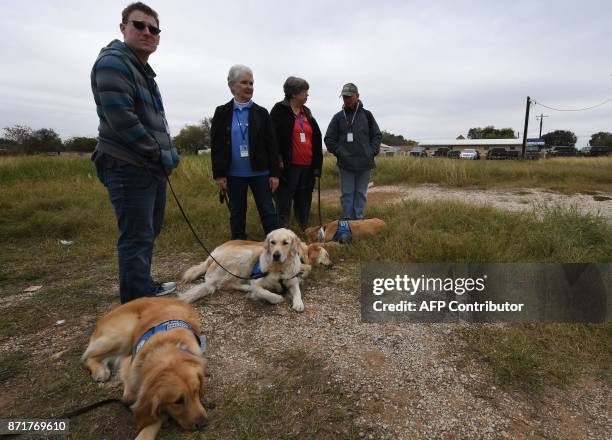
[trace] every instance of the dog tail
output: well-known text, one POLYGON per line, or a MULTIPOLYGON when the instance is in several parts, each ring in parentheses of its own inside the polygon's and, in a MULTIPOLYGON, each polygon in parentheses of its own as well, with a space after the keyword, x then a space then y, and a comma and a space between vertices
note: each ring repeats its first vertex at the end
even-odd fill
POLYGON ((192 282, 201 276, 205 274, 213 261, 211 257, 208 257, 205 261, 199 264, 188 269, 183 275, 182 280, 185 282, 192 282))

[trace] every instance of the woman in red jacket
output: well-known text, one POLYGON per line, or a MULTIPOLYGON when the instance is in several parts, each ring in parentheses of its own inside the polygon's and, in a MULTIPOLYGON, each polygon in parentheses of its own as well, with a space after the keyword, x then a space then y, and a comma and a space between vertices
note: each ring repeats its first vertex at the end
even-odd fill
POLYGON ((285 81, 283 88, 285 96, 284 100, 275 104, 271 111, 270 115, 277 142, 281 160, 281 176, 277 196, 277 207, 280 225, 286 227, 290 222, 292 204, 297 223, 303 231, 308 225, 309 216, 315 179, 321 175, 322 161, 322 136, 319 127, 310 110, 304 105, 308 97, 309 85, 306 80, 291 76, 285 81))

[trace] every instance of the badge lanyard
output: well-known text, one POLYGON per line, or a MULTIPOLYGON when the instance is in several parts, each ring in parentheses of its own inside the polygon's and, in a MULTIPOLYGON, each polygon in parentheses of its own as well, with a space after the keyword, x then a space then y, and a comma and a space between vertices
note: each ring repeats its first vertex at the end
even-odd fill
POLYGON ((357 112, 359 108, 359 102, 358 102, 355 109, 351 122, 349 123, 344 107, 343 109, 343 113, 348 126, 347 141, 348 142, 353 142, 353 134, 352 130, 354 122, 357 112))
POLYGON ((240 116, 241 111, 237 110, 236 116, 243 141, 246 142, 246 136, 248 129, 248 121, 245 123, 242 122, 240 116))
POLYGON ((237 114, 236 112, 236 117, 239 127, 242 138, 242 142, 239 149, 240 151, 240 157, 248 157, 249 155, 246 135, 248 130, 248 122, 242 123, 240 116, 241 111, 236 108, 237 114))
POLYGON ((303 114, 304 113, 300 112, 299 117, 299 123, 301 132, 300 133, 300 142, 304 143, 305 141, 306 143, 306 135, 304 131, 303 124, 303 114))

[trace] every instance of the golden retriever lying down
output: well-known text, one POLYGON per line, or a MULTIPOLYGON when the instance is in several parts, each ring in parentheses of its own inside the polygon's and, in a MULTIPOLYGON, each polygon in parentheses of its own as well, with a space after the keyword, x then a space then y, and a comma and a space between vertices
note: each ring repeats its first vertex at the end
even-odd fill
POLYGON ((165 419, 172 416, 184 429, 193 430, 203 428, 207 423, 207 414, 201 402, 204 391, 204 364, 198 336, 203 332, 197 312, 193 307, 175 298, 147 298, 138 299, 117 307, 99 320, 82 357, 83 364, 89 369, 94 380, 101 382, 107 381, 111 374, 109 365, 120 366, 120 377, 124 385, 123 402, 130 404, 139 432, 137 440, 154 439, 165 419), (142 343, 143 338, 155 327, 153 334, 142 343), (160 324, 169 328, 159 329, 160 324))
MULTIPOLYGON (((300 260, 302 264, 299 277, 304 280, 310 273, 313 266, 322 266, 329 269, 333 267, 328 251, 320 244, 314 243, 308 245, 301 241, 298 249, 300 260)), ((231 240, 217 247, 214 251, 233 252, 237 248, 247 247, 252 248, 259 253, 265 251, 265 242, 261 242, 245 240, 231 240)), ((214 261, 209 256, 206 261, 192 267, 185 272, 182 278, 182 282, 192 282, 206 273, 210 265, 214 261)))
MULTIPOLYGON (((349 224, 351 231, 351 237, 353 239, 376 234, 382 230, 387 225, 383 220, 376 218, 371 219, 355 220, 350 220, 349 224)), ((329 242, 333 240, 337 230, 339 221, 336 220, 323 225, 325 236, 324 242, 329 242)), ((317 242, 320 226, 308 227, 304 232, 309 242, 317 242)))
POLYGON ((229 274, 223 269, 210 257, 202 263, 187 270, 183 277, 183 281, 190 282, 205 273, 205 282, 197 285, 178 295, 181 300, 191 303, 222 288, 234 289, 246 292, 249 299, 264 300, 273 304, 277 304, 283 301, 283 296, 275 292, 288 291, 288 295, 292 300, 292 309, 299 312, 303 311, 304 307, 299 286, 299 275, 305 271, 310 271, 310 266, 303 265, 300 259, 301 240, 290 230, 286 229, 277 229, 268 234, 262 246, 260 242, 238 241, 229 241, 214 249, 212 255, 221 265, 234 274, 244 278, 250 278, 254 267, 258 261, 261 271, 265 275, 256 279, 240 279, 229 274))

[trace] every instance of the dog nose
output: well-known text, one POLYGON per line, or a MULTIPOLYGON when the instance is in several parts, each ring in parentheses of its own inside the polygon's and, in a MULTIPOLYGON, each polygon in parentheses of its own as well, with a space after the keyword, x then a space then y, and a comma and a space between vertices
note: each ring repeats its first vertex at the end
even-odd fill
POLYGON ((206 427, 208 423, 208 419, 203 417, 197 422, 196 422, 195 426, 196 430, 200 430, 206 427))
POLYGON ((279 261, 281 257, 281 256, 280 252, 277 251, 273 253, 273 260, 275 261, 279 261))

